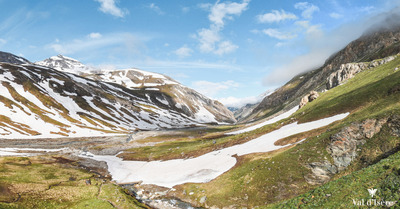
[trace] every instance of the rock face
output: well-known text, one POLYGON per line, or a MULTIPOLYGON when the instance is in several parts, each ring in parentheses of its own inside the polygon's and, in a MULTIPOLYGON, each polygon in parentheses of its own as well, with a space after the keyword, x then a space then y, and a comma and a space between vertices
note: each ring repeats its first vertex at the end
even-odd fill
POLYGON ((364 70, 376 67, 380 65, 385 64, 395 59, 398 55, 396 56, 390 56, 382 59, 371 61, 372 62, 352 63, 342 64, 339 69, 338 71, 332 73, 327 79, 326 88, 330 89, 337 86, 342 84, 349 79, 353 77, 360 72, 364 70))
POLYGON ((344 128, 338 133, 331 136, 331 142, 327 149, 334 161, 334 164, 339 172, 345 169, 352 161, 357 155, 357 147, 359 147, 366 143, 366 140, 372 138, 375 134, 380 132, 382 125, 386 123, 388 119, 375 120, 377 119, 368 119, 360 124, 356 124, 356 123, 344 128))
POLYGON ((394 115, 389 118, 379 119, 368 119, 360 123, 354 123, 344 128, 340 131, 330 137, 331 142, 326 149, 333 159, 334 163, 332 165, 329 161, 319 162, 314 162, 305 166, 312 171, 312 174, 305 176, 306 181, 310 184, 321 184, 327 182, 335 174, 346 169, 357 156, 357 151, 365 144, 368 139, 372 138, 375 134, 379 133, 385 123, 390 128, 393 135, 400 137, 400 115, 394 115))
POLYGON ((307 104, 309 102, 311 102, 318 98, 319 96, 318 92, 314 91, 311 91, 311 92, 302 98, 299 105, 299 108, 301 108, 307 104))

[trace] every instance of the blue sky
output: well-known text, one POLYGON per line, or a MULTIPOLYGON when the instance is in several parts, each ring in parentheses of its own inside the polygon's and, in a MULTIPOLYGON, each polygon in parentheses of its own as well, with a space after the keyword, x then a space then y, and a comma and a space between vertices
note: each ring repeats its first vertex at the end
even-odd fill
POLYGON ((356 38, 377 19, 377 15, 384 13, 400 5, 398 0, 326 0, 322 1, 268 0, 240 0, 236 1, 160 0, 34 0, 0 0, 0 50, 20 55, 32 61, 39 61, 58 54, 62 54, 79 60, 85 64, 106 68, 124 68, 135 67, 144 70, 166 74, 184 84, 210 97, 232 106, 255 100, 255 97, 269 89, 273 89, 283 84, 296 74, 320 66, 327 57, 356 38))

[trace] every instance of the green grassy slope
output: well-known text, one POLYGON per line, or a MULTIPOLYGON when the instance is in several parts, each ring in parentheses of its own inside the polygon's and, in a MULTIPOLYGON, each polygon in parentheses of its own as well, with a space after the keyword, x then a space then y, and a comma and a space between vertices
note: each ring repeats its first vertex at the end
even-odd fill
POLYGON ((34 157, 0 157, 0 208, 116 208, 148 208, 140 203, 133 197, 124 192, 122 188, 106 180, 98 178, 93 174, 81 169, 77 169, 73 162, 58 156, 38 156, 34 157), (91 184, 86 183, 90 180, 91 184))
POLYGON ((332 115, 345 112, 352 112, 352 120, 361 120, 367 118, 375 117, 395 111, 399 110, 397 104, 399 97, 399 93, 396 89, 400 87, 400 71, 395 69, 400 66, 400 59, 396 58, 395 60, 384 65, 361 72, 344 84, 336 87, 324 93, 314 102, 312 102, 301 109, 295 116, 297 118, 302 122, 314 120, 332 115))
MULTIPOLYGON (((315 189, 290 200, 277 203, 268 207, 271 208, 360 208, 359 206, 367 206, 369 200, 374 199, 381 204, 382 201, 387 201, 388 206, 396 204, 395 208, 400 208, 399 203, 395 202, 400 200, 400 151, 391 156, 375 164, 361 170, 352 173, 339 179, 335 180, 315 189), (371 188, 378 189, 375 195, 372 199, 367 189, 373 189, 371 188), (364 205, 362 202, 364 199, 364 205)), ((371 200, 372 204, 371 207, 375 208, 376 207, 383 206, 371 200)))
MULTIPOLYGON (((272 153, 253 154, 237 158, 239 163, 232 169, 211 182, 203 184, 188 184, 177 187, 176 195, 181 199, 195 203, 199 206, 215 206, 250 207, 265 206, 284 199, 289 199, 318 187, 309 184, 305 181, 304 177, 312 172, 305 166, 312 162, 321 162, 325 160, 332 162, 331 156, 327 153, 326 148, 330 142, 330 137, 353 122, 360 122, 369 118, 381 118, 396 114, 400 116, 400 91, 396 91, 400 85, 400 70, 393 70, 400 65, 400 57, 393 61, 384 65, 360 73, 346 83, 323 93, 318 99, 308 104, 294 114, 293 119, 302 122, 310 121, 346 112, 352 112, 349 116, 343 120, 318 130, 314 130, 300 136, 289 137, 287 141, 295 141, 309 135, 306 141, 285 151, 272 153), (207 196, 207 201, 203 204, 198 203, 202 196, 207 196), (187 195, 192 191, 192 195, 187 195)), ((359 157, 343 172, 336 175, 333 179, 346 175, 372 164, 400 147, 400 139, 389 134, 386 125, 381 132, 369 140, 359 152, 359 157)), ((266 127, 276 126, 276 123, 266 127)))

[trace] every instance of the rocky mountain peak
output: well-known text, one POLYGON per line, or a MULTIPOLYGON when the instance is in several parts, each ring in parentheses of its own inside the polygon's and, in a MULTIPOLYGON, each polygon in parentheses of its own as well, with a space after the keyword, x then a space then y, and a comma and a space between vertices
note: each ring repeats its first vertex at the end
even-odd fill
POLYGON ((56 70, 73 73, 78 75, 83 73, 97 70, 96 68, 87 66, 83 64, 77 60, 74 59, 63 55, 56 55, 58 56, 53 56, 42 61, 35 62, 35 64, 44 66, 56 69, 56 70))

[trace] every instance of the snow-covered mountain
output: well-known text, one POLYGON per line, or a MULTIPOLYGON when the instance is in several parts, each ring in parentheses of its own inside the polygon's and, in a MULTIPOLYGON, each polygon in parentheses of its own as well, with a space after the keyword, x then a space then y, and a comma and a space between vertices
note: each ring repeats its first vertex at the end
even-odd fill
POLYGON ((97 69, 84 65, 78 61, 72 58, 61 55, 56 55, 58 56, 53 56, 49 58, 42 61, 36 62, 35 63, 35 64, 49 67, 49 68, 53 68, 60 71, 68 72, 76 74, 79 74, 85 72, 89 72, 97 69))
POLYGON ((232 123, 236 122, 232 113, 219 102, 208 98, 192 89, 184 86, 170 77, 160 74, 141 70, 133 68, 132 69, 114 70, 103 70, 87 66, 74 59, 62 55, 58 55, 36 63, 37 64, 53 68, 57 66, 55 69, 67 72, 71 72, 94 80, 118 84, 135 91, 140 90, 142 91, 157 92, 167 95, 171 98, 170 102, 164 101, 164 105, 172 108, 176 108, 195 121, 201 123, 232 123))
MULTIPOLYGON (((174 89, 180 85, 172 82, 156 87, 159 82, 156 75, 151 76, 147 74, 144 77, 156 82, 148 88, 127 88, 119 84, 86 78, 70 73, 63 72, 52 68, 31 64, 16 64, 0 62, 0 138, 30 138, 35 137, 40 138, 70 136, 92 136, 109 134, 124 133, 134 129, 153 129, 176 128, 195 126, 201 123, 230 123, 235 121, 231 113, 218 102, 204 98, 200 101, 191 101, 192 106, 184 102, 179 102, 178 96, 172 96, 177 94, 174 89)), ((125 70, 127 75, 136 71, 125 70)), ((186 89, 188 93, 192 93, 186 89)))

